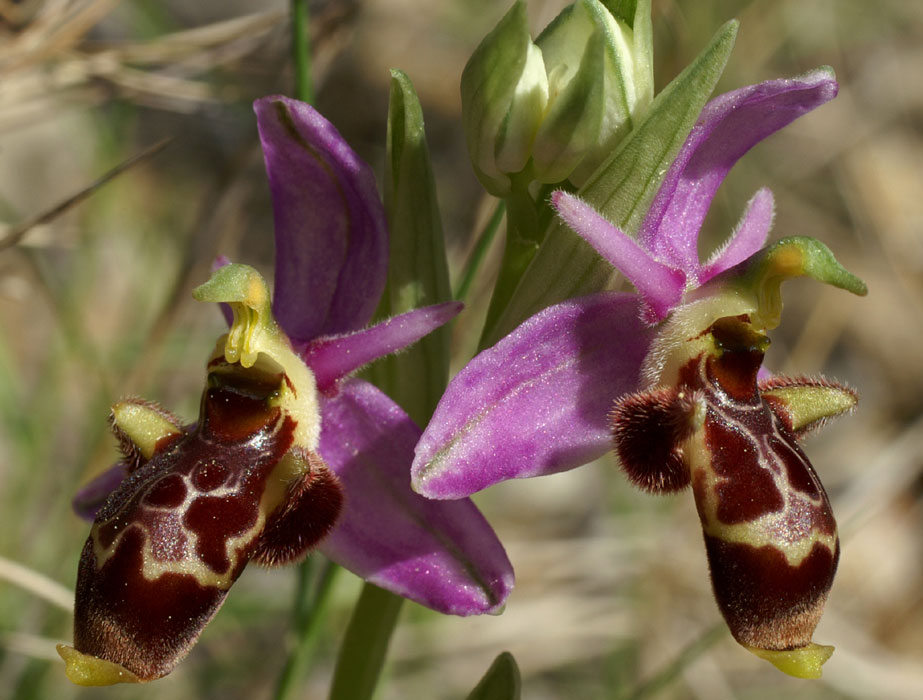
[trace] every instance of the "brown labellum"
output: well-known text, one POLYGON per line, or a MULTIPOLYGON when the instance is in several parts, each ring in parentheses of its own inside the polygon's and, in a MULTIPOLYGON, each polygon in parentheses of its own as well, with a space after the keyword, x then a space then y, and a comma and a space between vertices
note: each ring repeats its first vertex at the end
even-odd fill
MULTIPOLYGON (((826 493, 796 438, 807 429, 853 406, 856 394, 825 380, 788 380, 780 377, 759 385, 756 378, 768 340, 750 327, 746 318, 723 318, 706 331, 711 341, 698 345, 699 353, 679 368, 677 385, 638 393, 616 402, 612 417, 616 452, 631 482, 653 492, 675 491, 691 483, 703 530, 716 600, 736 640, 760 654, 819 647, 810 642, 834 577, 839 554, 836 526, 826 493)), ((799 661, 784 670, 800 676, 799 661)), ((766 656, 782 668, 787 662, 766 656)))
MULTIPOLYGON (((333 527, 343 502, 339 483, 317 454, 293 445, 294 421, 270 400, 278 384, 260 377, 255 381, 227 371, 212 377, 202 399, 199 423, 176 438, 158 442, 150 459, 139 452, 136 466, 99 512, 81 556, 76 595, 74 649, 63 650, 72 680, 89 684, 111 682, 108 668, 122 668, 129 679, 149 681, 167 674, 187 653, 224 600, 230 587, 251 559, 266 565, 286 564, 302 557, 333 527)), ((128 439, 124 431, 116 430, 121 443, 128 439)))

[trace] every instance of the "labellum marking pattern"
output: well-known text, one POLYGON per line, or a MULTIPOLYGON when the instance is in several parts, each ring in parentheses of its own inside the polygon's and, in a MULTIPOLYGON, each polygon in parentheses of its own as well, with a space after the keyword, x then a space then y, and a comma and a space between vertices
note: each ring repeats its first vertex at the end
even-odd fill
MULTIPOLYGON (((635 484, 654 492, 676 491, 691 483, 703 531, 716 600, 736 640, 756 650, 788 650, 808 648, 833 579, 839 555, 835 521, 825 491, 802 449, 778 400, 765 400, 756 379, 769 340, 743 316, 723 318, 684 344, 687 360, 679 366, 672 387, 667 382, 617 401, 611 417, 616 450, 624 469, 635 484), (679 462, 689 478, 677 474, 679 462)), ((785 386, 787 380, 777 379, 774 386, 785 386)))
POLYGON ((340 510, 342 495, 338 484, 317 456, 293 444, 295 421, 271 401, 274 392, 266 391, 262 382, 240 382, 238 376, 213 377, 204 394, 199 423, 177 439, 163 440, 150 460, 135 468, 108 500, 97 517, 81 556, 75 612, 75 650, 85 655, 117 664, 144 681, 164 676, 183 657, 227 596, 227 591, 252 558, 265 565, 282 564, 301 557, 330 529, 340 510))

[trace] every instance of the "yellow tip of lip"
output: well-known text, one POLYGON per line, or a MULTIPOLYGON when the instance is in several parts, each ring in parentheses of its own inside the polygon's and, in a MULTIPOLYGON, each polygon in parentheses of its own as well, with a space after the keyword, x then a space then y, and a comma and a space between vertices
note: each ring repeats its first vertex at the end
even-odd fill
POLYGON ((56 647, 58 653, 66 664, 65 672, 69 680, 77 685, 86 686, 100 686, 113 685, 119 683, 139 683, 144 682, 139 677, 119 664, 83 653, 68 645, 60 644, 56 647))
POLYGON ((759 657, 770 662, 781 671, 793 677, 808 679, 816 679, 821 677, 822 673, 821 666, 830 658, 834 651, 834 646, 820 645, 812 643, 804 647, 790 650, 768 650, 745 646, 747 650, 759 657))

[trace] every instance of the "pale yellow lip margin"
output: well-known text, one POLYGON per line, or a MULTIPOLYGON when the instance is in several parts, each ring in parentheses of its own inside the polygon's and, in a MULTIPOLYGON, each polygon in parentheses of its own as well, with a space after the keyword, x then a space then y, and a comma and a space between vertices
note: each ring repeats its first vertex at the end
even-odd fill
POLYGON ((60 644, 56 647, 58 653, 65 662, 66 666, 66 674, 69 680, 77 685, 86 686, 105 686, 120 683, 140 683, 145 682, 136 675, 120 665, 79 651, 68 645, 60 644))
POLYGON ((807 646, 791 650, 766 650, 748 646, 743 646, 749 651, 759 657, 770 662, 781 671, 793 677, 808 679, 816 679, 821 677, 822 673, 821 667, 832 655, 834 651, 833 646, 812 643, 807 646))

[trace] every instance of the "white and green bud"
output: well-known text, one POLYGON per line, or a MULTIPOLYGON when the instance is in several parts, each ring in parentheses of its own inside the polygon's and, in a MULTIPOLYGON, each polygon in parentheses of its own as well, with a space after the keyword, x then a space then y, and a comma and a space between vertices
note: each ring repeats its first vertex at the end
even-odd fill
POLYGON ((544 182, 558 182, 566 178, 579 187, 612 151, 647 110, 653 98, 650 0, 641 0, 635 4, 633 15, 629 17, 616 16, 599 0, 580 0, 564 10, 542 33, 536 42, 542 52, 549 81, 549 104, 533 148, 533 160, 536 177, 544 182))
POLYGON ((548 84, 540 49, 531 40, 524 2, 518 0, 500 22, 484 39, 470 58, 462 74, 461 85, 463 121, 470 157, 478 177, 488 192, 501 197, 509 193, 511 185, 509 175, 523 170, 529 161, 532 145, 548 100, 548 84))
POLYGON ((616 15, 600 0, 580 0, 564 9, 533 43, 529 35, 524 3, 519 0, 476 50, 462 75, 463 116, 470 155, 479 179, 492 194, 505 197, 510 191, 511 176, 525 172, 529 179, 551 184, 568 179, 578 187, 601 164, 649 107, 653 94, 650 0, 640 0, 616 15))

